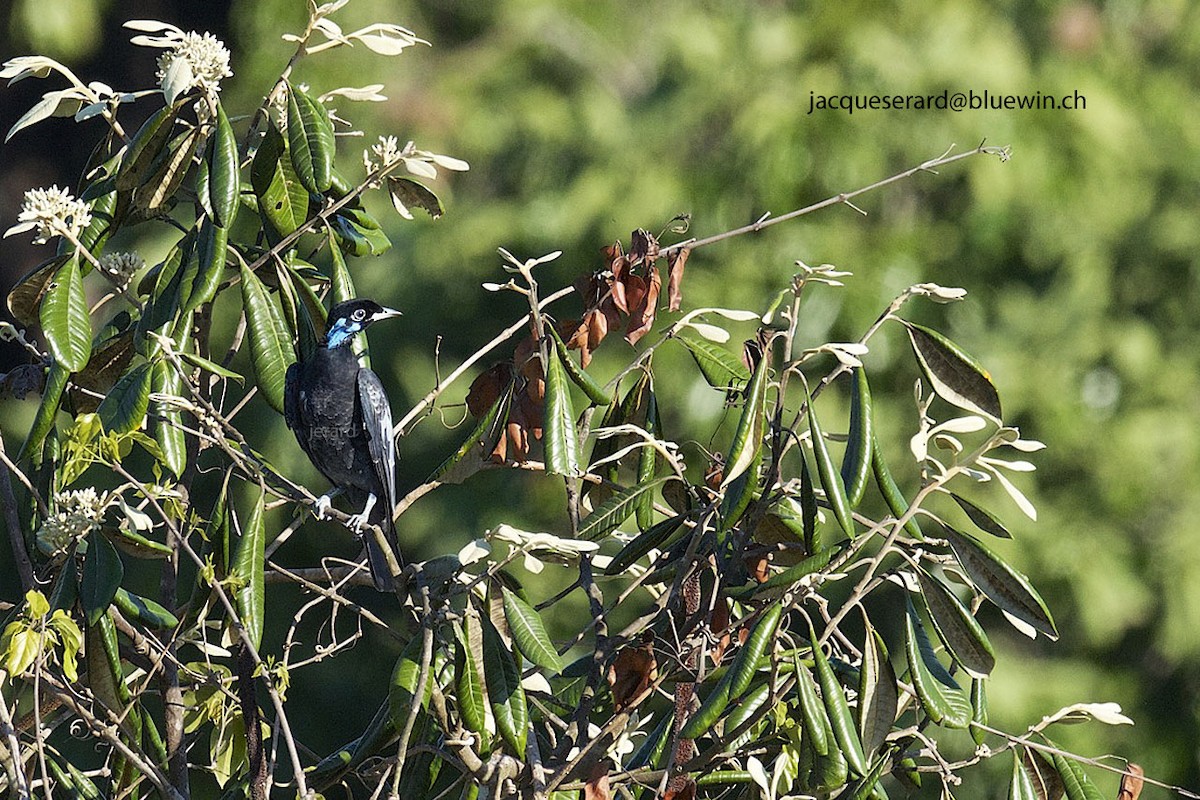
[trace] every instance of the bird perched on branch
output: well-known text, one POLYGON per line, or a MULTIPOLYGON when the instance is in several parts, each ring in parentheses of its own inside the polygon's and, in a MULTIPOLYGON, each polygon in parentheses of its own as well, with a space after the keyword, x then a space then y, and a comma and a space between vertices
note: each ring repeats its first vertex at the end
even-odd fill
MULTIPOLYGON (((394 579, 385 554, 371 526, 378 526, 399 565, 400 556, 392 518, 395 494, 395 452, 390 405, 379 377, 370 369, 361 365, 351 346, 354 337, 376 322, 402 313, 366 299, 353 299, 337 305, 329 311, 326 335, 310 355, 289 366, 286 376, 284 404, 285 419, 305 453, 322 474, 337 488, 345 491, 353 505, 361 504, 362 511, 349 519, 349 526, 363 538, 374 583, 379 591, 394 591, 394 579)), ((320 497, 316 504, 316 516, 323 519, 331 505, 331 492, 320 497)))

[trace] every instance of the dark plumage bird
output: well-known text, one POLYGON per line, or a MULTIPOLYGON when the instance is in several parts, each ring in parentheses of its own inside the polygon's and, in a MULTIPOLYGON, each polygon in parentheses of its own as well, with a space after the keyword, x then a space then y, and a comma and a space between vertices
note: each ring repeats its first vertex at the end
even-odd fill
MULTIPOLYGON (((392 519, 395 495, 395 448, 389 402, 379 377, 371 369, 361 366, 350 344, 354 338, 374 322, 401 314, 367 299, 354 299, 339 304, 329 311, 326 335, 311 355, 293 364, 286 373, 284 418, 312 463, 362 511, 351 518, 350 527, 363 538, 375 587, 381 591, 393 591, 394 582, 385 557, 372 531, 363 532, 365 525, 379 525, 399 564, 400 556, 392 519)), ((323 518, 331 503, 328 493, 317 500, 316 516, 323 518)))

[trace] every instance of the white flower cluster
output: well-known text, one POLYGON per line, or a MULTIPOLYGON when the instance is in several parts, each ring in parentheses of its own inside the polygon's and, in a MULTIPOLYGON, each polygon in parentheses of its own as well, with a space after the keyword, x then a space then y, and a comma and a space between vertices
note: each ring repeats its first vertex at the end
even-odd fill
POLYGON ((74 198, 69 192, 54 185, 48 189, 38 188, 26 190, 18 222, 5 232, 4 237, 23 232, 36 229, 35 244, 44 244, 56 236, 65 235, 74 238, 91 223, 90 205, 74 198))
POLYGON ((64 552, 75 541, 84 537, 99 526, 99 521, 108 505, 108 499, 97 494, 94 486, 56 495, 57 512, 47 517, 36 535, 37 547, 48 556, 53 557, 64 552))
POLYGON ((122 288, 128 285, 134 276, 145 264, 144 259, 138 254, 134 252, 114 252, 105 254, 100 259, 100 267, 103 272, 110 277, 114 284, 122 288))
POLYGON ((230 68, 230 52, 221 41, 210 33, 184 32, 171 24, 150 20, 133 20, 124 24, 128 28, 158 35, 139 35, 132 38, 131 43, 167 50, 158 59, 158 79, 168 104, 197 86, 210 98, 219 94, 220 80, 233 74, 230 68))

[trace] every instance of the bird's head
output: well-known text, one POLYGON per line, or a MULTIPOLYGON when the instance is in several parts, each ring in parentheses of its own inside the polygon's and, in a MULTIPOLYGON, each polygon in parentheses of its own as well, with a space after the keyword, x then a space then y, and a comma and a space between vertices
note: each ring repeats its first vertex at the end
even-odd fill
POLYGON ((333 349, 351 341, 355 335, 363 331, 371 324, 379 320, 402 315, 400 311, 385 307, 369 299, 353 299, 337 305, 329 311, 325 346, 329 349, 333 349))

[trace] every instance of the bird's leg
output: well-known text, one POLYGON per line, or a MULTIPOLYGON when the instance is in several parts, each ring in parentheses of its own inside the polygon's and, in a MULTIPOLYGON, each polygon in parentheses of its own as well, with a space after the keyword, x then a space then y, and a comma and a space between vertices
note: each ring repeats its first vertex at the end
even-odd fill
POLYGON ((360 532, 363 527, 368 524, 369 515, 377 500, 376 495, 369 492, 362 511, 358 514, 351 517, 347 523, 350 528, 356 532, 360 532))
POLYGON ((332 498, 344 491, 338 487, 334 487, 317 499, 314 504, 314 514, 317 519, 325 519, 330 511, 332 502, 332 498))

